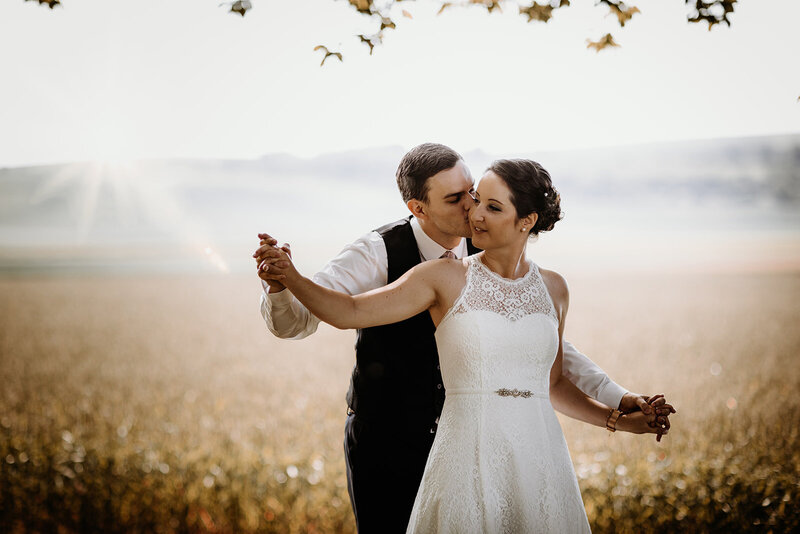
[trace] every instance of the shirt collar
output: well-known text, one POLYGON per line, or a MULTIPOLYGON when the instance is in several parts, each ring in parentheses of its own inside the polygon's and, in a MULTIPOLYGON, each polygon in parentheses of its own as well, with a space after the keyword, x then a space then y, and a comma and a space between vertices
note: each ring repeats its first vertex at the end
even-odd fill
MULTIPOLYGON (((424 261, 440 258, 443 253, 447 250, 427 235, 421 227, 416 217, 412 216, 410 222, 415 239, 417 243, 421 258, 424 261)), ((455 254, 456 258, 460 259, 467 255, 466 239, 462 238, 458 245, 450 250, 455 254)))

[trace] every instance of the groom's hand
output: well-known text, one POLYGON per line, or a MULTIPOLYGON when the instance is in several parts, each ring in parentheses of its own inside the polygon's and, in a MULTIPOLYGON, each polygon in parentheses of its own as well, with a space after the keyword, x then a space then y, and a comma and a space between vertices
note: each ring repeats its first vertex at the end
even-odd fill
POLYGON ((670 426, 669 415, 676 413, 674 407, 666 402, 664 395, 645 396, 640 394, 626 393, 620 402, 619 410, 625 413, 631 413, 641 411, 644 415, 648 424, 652 428, 657 429, 658 435, 656 440, 660 441, 662 435, 666 434, 669 430, 670 426))
POLYGON ((618 409, 624 413, 631 413, 637 411, 641 411, 646 417, 648 423, 655 422, 655 413, 653 408, 648 402, 649 397, 643 395, 632 393, 625 393, 620 401, 618 409))
POLYGON ((669 415, 677 412, 672 405, 667 403, 663 394, 658 394, 648 398, 648 404, 654 409, 656 416, 656 420, 654 424, 650 424, 658 430, 657 441, 660 441, 662 436, 669 432, 670 426, 669 415))
POLYGON ((261 232, 258 236, 260 240, 259 248, 254 252, 253 256, 256 262, 258 275, 269 287, 269 293, 275 293, 284 290, 285 286, 277 280, 279 276, 269 272, 269 261, 274 259, 279 254, 280 249, 291 257, 291 251, 288 243, 284 243, 281 247, 277 247, 277 240, 268 234, 261 232))

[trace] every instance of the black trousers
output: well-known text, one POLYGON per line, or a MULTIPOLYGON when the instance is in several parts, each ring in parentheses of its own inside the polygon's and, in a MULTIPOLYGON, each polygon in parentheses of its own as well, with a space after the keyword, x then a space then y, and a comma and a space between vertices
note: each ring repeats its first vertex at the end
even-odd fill
POLYGON ((359 534, 379 534, 405 533, 430 449, 435 435, 428 429, 409 430, 391 421, 369 422, 359 419, 357 414, 350 414, 346 418, 344 446, 347 469, 348 490, 355 516, 359 534))

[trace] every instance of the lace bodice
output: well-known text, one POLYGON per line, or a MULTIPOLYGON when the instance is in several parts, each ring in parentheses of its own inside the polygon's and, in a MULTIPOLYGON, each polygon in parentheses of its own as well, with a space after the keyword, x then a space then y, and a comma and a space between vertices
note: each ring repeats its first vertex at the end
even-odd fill
POLYGON ((550 316, 557 321, 557 316, 551 299, 535 263, 529 261, 529 270, 522 278, 514 280, 504 278, 489 269, 481 260, 479 255, 467 257, 468 265, 467 281, 462 293, 451 309, 452 314, 464 313, 470 310, 484 310, 496 313, 513 321, 528 315, 539 313, 550 316))
POLYGON ((521 278, 512 280, 503 278, 492 271, 476 255, 468 258, 466 282, 461 294, 439 325, 436 335, 446 392, 457 389, 515 388, 547 394, 549 387, 549 374, 558 346, 558 321, 553 304, 536 264, 531 262, 528 272, 521 278))

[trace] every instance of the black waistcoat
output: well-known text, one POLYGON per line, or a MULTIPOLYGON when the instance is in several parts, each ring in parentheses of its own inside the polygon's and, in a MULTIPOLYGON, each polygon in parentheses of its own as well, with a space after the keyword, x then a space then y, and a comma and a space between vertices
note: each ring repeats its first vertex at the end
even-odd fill
MULTIPOLYGON (((390 325, 359 329, 356 344, 356 360, 347 397, 348 404, 356 413, 359 418, 376 423, 382 422, 428 433, 441 412, 445 396, 434 335, 435 328, 428 310, 413 317, 390 325)), ((393 282, 421 261, 419 249, 408 217, 376 229, 385 242, 388 259, 388 283, 393 282)), ((468 254, 479 252, 468 242, 468 254)))

